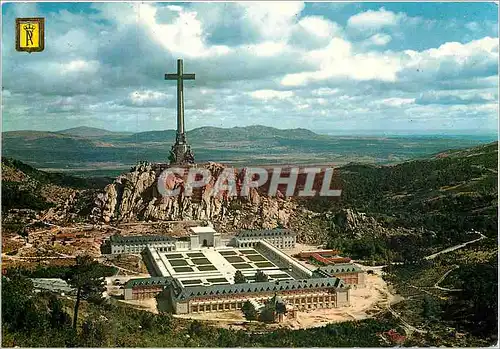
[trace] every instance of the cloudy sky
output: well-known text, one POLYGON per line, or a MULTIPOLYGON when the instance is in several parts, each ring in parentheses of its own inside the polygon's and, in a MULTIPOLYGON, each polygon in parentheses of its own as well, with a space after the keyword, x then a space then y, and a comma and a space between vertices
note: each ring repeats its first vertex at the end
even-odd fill
POLYGON ((196 73, 196 80, 185 82, 186 125, 188 129, 203 126, 231 127, 259 124, 281 128, 307 128, 320 133, 426 134, 433 133, 464 134, 496 133, 498 120, 498 9, 495 3, 337 3, 267 2, 261 3, 70 3, 6 4, 2 5, 3 113, 3 131, 28 129, 53 131, 78 126, 91 126, 117 131, 141 131, 175 128, 176 86, 175 81, 164 81, 164 72, 176 72, 176 58, 184 58, 185 72, 196 73), (46 35, 44 52, 29 54, 15 51, 15 17, 45 17, 46 35))

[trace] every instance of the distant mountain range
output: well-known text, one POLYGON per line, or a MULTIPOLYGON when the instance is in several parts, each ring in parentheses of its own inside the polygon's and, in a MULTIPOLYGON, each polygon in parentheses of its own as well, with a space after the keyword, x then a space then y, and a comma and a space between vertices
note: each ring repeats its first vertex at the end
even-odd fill
MULTIPOLYGON (((275 164, 317 164, 332 163, 338 165, 351 162, 374 163, 392 163, 430 155, 444 150, 462 148, 484 143, 479 140, 455 137, 446 138, 432 137, 348 137, 320 135, 304 128, 290 129, 279 129, 258 125, 253 126, 227 128, 207 127, 196 128, 187 132, 187 139, 193 148, 197 162, 212 161, 242 165, 275 164)), ((175 140, 176 130, 149 131, 137 133, 109 131, 102 129, 83 126, 54 132, 36 131, 11 131, 2 133, 2 142, 3 156, 15 158, 36 167, 51 170, 63 170, 89 174, 99 174, 103 171, 107 174, 114 175, 133 165, 139 161, 166 162, 170 148, 175 140)))
POLYGON ((123 135, 123 136, 132 134, 132 132, 115 132, 97 128, 84 126, 72 128, 54 132, 56 133, 74 136, 83 137, 93 138, 114 135, 123 135))
MULTIPOLYGON (((227 128, 209 127, 202 127, 187 131, 187 137, 195 140, 201 137, 206 140, 250 140, 264 138, 282 137, 285 138, 305 138, 318 137, 319 135, 309 130, 300 128, 284 130, 258 125, 252 126, 227 128)), ((54 132, 55 133, 88 138, 97 138, 110 136, 118 140, 120 138, 125 141, 160 142, 171 140, 175 140, 176 130, 149 131, 136 133, 128 132, 115 132, 97 128, 82 126, 54 132)))

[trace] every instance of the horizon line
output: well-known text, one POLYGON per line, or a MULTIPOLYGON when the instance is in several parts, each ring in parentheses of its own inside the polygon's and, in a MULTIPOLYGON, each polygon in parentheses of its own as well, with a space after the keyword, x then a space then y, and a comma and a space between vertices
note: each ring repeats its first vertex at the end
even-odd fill
MULTIPOLYGON (((494 136, 498 137, 500 131, 496 130, 480 130, 474 131, 469 129, 463 130, 453 130, 439 129, 424 131, 421 130, 414 132, 410 130, 389 130, 391 131, 377 129, 371 130, 357 130, 353 129, 335 130, 316 130, 303 127, 287 128, 281 128, 259 124, 253 124, 252 125, 225 127, 206 125, 192 128, 185 131, 188 132, 204 128, 227 129, 256 127, 256 126, 278 130, 306 130, 320 135, 333 136, 375 136, 379 137, 402 136, 494 136)), ((54 131, 50 130, 16 129, 12 130, 2 130, 2 133, 13 132, 36 132, 59 133, 70 130, 81 128, 87 128, 114 133, 128 133, 132 134, 154 132, 176 131, 176 128, 156 129, 140 131, 134 131, 122 130, 116 131, 98 127, 81 125, 54 131)))

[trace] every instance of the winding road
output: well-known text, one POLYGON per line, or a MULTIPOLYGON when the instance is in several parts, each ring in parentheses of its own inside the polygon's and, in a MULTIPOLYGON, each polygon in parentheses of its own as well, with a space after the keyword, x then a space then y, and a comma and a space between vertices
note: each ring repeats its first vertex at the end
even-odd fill
MULTIPOLYGON (((400 321, 407 335, 410 336, 413 332, 422 333, 426 333, 429 331, 422 330, 415 327, 411 325, 398 314, 391 306, 391 301, 389 297, 385 308, 396 318, 400 321)), ((442 254, 448 253, 462 248, 468 245, 486 238, 485 234, 475 231, 470 232, 480 234, 480 237, 476 239, 457 245, 444 249, 438 252, 422 258, 426 260, 431 260, 442 254)), ((446 271, 432 287, 419 287, 412 285, 407 285, 420 290, 431 295, 436 296, 424 289, 426 288, 433 288, 449 292, 455 292, 462 291, 459 289, 453 289, 445 288, 438 285, 453 271, 459 268, 459 265, 454 265, 450 270, 446 271)), ((386 265, 381 266, 371 267, 364 266, 364 270, 381 271, 386 265)), ((399 262, 393 262, 392 265, 400 265, 405 263, 399 262)), ((388 297, 390 296, 388 293, 388 297)))
POLYGON ((479 241, 487 237, 483 234, 479 232, 474 231, 470 233, 476 233, 480 235, 480 237, 476 239, 457 245, 450 247, 438 252, 425 257, 423 258, 426 260, 431 260, 435 258, 441 254, 448 253, 457 250, 466 246, 469 244, 479 241))

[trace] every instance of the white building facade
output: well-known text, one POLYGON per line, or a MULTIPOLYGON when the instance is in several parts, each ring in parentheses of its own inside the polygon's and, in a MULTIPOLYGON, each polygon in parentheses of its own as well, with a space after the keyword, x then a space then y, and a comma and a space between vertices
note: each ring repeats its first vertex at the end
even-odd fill
POLYGON ((111 254, 132 253, 141 253, 147 246, 151 246, 163 252, 170 251, 174 251, 176 248, 176 239, 167 236, 155 235, 127 236, 114 235, 109 238, 109 243, 111 251, 111 254))
POLYGON ((231 244, 236 247, 254 247, 262 240, 266 241, 280 249, 291 249, 295 247, 296 241, 296 234, 290 230, 282 229, 274 229, 272 230, 246 230, 241 232, 237 235, 231 240, 231 244))

